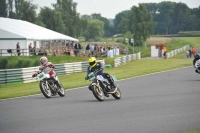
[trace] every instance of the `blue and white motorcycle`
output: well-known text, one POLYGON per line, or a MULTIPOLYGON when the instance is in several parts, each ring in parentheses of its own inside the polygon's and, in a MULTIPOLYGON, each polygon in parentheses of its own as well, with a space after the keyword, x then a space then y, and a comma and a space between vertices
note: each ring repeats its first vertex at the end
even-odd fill
POLYGON ((88 79, 92 82, 89 87, 93 93, 93 94, 97 100, 102 101, 104 101, 105 95, 111 94, 115 99, 120 99, 121 97, 121 92, 118 86, 119 86, 118 84, 117 86, 113 91, 113 89, 108 81, 101 75, 97 75, 93 72, 91 72, 87 75, 87 79, 88 79))
POLYGON ((200 60, 197 60, 195 63, 194 67, 196 70, 194 71, 200 74, 200 60))

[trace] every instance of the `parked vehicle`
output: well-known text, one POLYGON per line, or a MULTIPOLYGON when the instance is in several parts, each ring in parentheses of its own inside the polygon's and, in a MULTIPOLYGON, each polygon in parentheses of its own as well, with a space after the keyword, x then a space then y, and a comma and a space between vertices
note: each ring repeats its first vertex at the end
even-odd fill
POLYGON ((97 75, 93 72, 91 72, 87 75, 87 79, 88 79, 92 82, 89 87, 96 99, 100 101, 104 101, 105 95, 111 94, 115 99, 120 99, 121 97, 121 92, 118 86, 119 86, 118 84, 116 88, 112 88, 108 81, 101 75, 97 75))

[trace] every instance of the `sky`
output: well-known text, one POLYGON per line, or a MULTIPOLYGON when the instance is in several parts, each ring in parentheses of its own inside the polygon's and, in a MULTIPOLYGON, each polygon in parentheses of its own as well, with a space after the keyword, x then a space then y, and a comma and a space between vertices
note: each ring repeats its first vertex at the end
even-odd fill
MULTIPOLYGON (((100 13, 102 17, 104 17, 108 19, 114 19, 116 14, 117 14, 125 10, 130 10, 132 6, 138 6, 139 3, 159 3, 163 1, 170 1, 178 3, 181 2, 187 4, 188 7, 191 8, 196 8, 200 6, 200 0, 74 0, 72 1, 77 3, 77 12, 81 14, 79 15, 86 15, 84 14, 90 15, 94 13, 100 13)), ((51 4, 52 3, 56 3, 56 0, 33 0, 32 3, 38 5, 38 7, 45 7, 43 6, 52 7, 51 4)))

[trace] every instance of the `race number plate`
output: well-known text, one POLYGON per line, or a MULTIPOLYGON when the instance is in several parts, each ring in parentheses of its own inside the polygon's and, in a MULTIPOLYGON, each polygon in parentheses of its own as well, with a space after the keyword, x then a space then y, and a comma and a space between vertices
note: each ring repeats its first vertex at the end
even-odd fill
POLYGON ((39 74, 38 73, 37 78, 39 80, 41 80, 45 78, 45 73, 43 72, 39 74))
POLYGON ((95 74, 92 72, 88 74, 89 81, 90 80, 94 80, 95 78, 95 74))

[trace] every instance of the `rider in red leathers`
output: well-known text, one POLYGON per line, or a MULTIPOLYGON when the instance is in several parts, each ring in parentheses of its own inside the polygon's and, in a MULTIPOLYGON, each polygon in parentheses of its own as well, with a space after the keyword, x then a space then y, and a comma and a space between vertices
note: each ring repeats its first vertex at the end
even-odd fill
POLYGON ((60 84, 59 84, 57 79, 56 78, 56 74, 54 70, 55 69, 55 65, 50 62, 48 62, 48 59, 44 56, 40 58, 41 67, 40 65, 39 70, 40 71, 38 71, 34 74, 31 76, 33 77, 37 76, 39 73, 43 71, 45 74, 49 74, 51 76, 49 77, 53 79, 55 84, 58 84, 56 85, 60 88, 61 87, 60 84))

